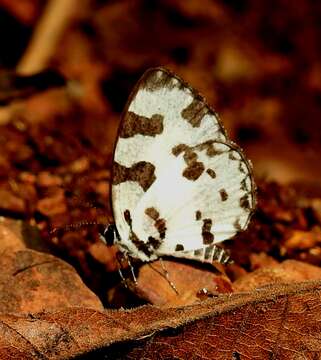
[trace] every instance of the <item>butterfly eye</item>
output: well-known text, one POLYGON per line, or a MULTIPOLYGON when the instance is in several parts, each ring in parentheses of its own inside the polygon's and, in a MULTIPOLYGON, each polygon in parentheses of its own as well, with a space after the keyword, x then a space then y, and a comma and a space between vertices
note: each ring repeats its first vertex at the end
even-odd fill
POLYGON ((109 246, 113 245, 115 243, 116 235, 116 228, 114 224, 109 224, 106 226, 101 226, 99 229, 99 234, 100 238, 103 242, 109 246))

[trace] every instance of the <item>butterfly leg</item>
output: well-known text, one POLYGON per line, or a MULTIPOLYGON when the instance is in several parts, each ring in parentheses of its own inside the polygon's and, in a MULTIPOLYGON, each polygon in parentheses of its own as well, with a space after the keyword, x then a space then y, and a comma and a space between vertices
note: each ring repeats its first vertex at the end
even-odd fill
POLYGON ((168 270, 166 268, 164 263, 163 262, 162 258, 159 258, 160 263, 163 271, 163 274, 162 274, 165 278, 169 284, 176 293, 178 296, 179 294, 179 293, 175 285, 170 279, 168 270))
POLYGON ((126 279, 125 278, 122 272, 122 269, 120 268, 119 267, 118 272, 120 276, 121 280, 125 287, 127 287, 126 279))
POLYGON ((118 272, 121 279, 122 284, 127 288, 128 288, 125 276, 123 274, 123 268, 124 254, 120 252, 119 251, 116 255, 116 259, 117 259, 119 265, 118 272))
POLYGON ((131 263, 130 258, 126 253, 125 257, 126 256, 128 264, 130 268, 131 273, 133 282, 135 283, 136 286, 137 284, 137 279, 134 272, 134 269, 131 263))
POLYGON ((137 279, 134 272, 134 269, 131 263, 130 258, 127 254, 122 252, 118 252, 116 256, 120 267, 119 266, 118 272, 123 283, 125 287, 128 287, 127 283, 127 279, 125 277, 123 273, 124 266, 123 265, 124 261, 126 261, 130 269, 131 273, 132 279, 135 285, 137 285, 137 279))

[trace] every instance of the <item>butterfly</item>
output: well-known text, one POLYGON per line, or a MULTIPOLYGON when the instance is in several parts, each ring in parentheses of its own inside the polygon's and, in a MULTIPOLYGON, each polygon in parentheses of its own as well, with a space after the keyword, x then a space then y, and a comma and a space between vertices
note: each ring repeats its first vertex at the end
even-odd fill
POLYGON ((166 256, 189 259, 205 262, 216 260, 224 264, 230 260, 228 254, 216 244, 232 237, 238 232, 247 228, 255 207, 255 184, 253 178, 251 164, 239 147, 229 139, 217 115, 198 92, 176 75, 164 68, 153 68, 146 71, 135 87, 129 98, 123 114, 115 147, 112 171, 111 198, 115 224, 106 228, 103 234, 107 243, 116 243, 124 253, 131 257, 147 262, 166 256))

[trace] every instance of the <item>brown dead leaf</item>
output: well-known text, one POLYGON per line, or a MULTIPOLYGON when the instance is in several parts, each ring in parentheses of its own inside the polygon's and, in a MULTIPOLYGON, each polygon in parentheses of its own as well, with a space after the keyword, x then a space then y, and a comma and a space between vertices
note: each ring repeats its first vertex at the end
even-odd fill
POLYGON ((310 206, 312 210, 313 214, 317 220, 320 225, 321 223, 321 200, 320 198, 317 198, 310 200, 310 206))
POLYGON ((249 258, 250 260, 251 265, 251 269, 255 270, 261 268, 269 266, 273 266, 278 264, 278 262, 272 257, 263 252, 259 253, 260 254, 254 253, 250 254, 249 258))
POLYGON ((3 217, 0 217, 0 251, 4 251, 6 249, 10 249, 15 250, 20 249, 25 247, 25 246, 22 235, 21 234, 21 222, 7 219, 3 217))
POLYGON ((319 226, 315 226, 311 231, 307 231, 293 230, 292 234, 289 237, 285 242, 284 246, 288 249, 309 249, 321 243, 321 229, 319 226))
POLYGON ((67 209, 66 201, 65 198, 64 194, 64 190, 60 188, 55 188, 57 189, 52 189, 52 194, 45 198, 38 200, 37 205, 37 210, 41 213, 47 216, 52 216, 54 215, 66 213, 67 209))
POLYGON ((300 282, 306 280, 317 280, 321 279, 321 268, 313 265, 294 260, 285 260, 283 263, 267 267, 263 267, 236 280, 233 284, 233 288, 236 292, 249 291, 267 285, 279 283, 285 283, 300 282))
POLYGON ((247 274, 247 271, 239 265, 235 263, 233 263, 226 267, 226 273, 231 280, 232 282, 241 277, 242 277, 247 274))
POLYGON ((31 25, 36 20, 39 13, 40 8, 39 6, 41 2, 38 0, 22 0, 18 2, 13 2, 9 0, 1 0, 0 3, 1 7, 3 7, 20 21, 25 24, 27 25, 31 25))
POLYGON ((51 311, 63 308, 75 306, 85 306, 91 308, 102 310, 103 307, 99 300, 83 283, 78 275, 72 267, 63 261, 51 255, 46 254, 27 249, 22 249, 15 251, 6 250, 2 252, 0 259, 0 312, 7 313, 30 313, 44 311, 51 311))
POLYGON ((103 264, 108 272, 115 272, 118 270, 119 266, 116 255, 119 250, 117 246, 106 246, 104 243, 100 242, 96 242, 98 243, 91 244, 88 250, 89 254, 97 261, 103 264))
POLYGON ((26 247, 35 250, 44 252, 48 252, 48 247, 46 243, 41 238, 40 233, 38 227, 32 225, 26 222, 19 220, 12 220, 8 218, 0 217, 0 252, 9 251, 7 250, 15 251, 26 248, 26 247))
POLYGON ((199 291, 205 288, 212 294, 216 295, 220 293, 232 292, 232 285, 229 279, 224 274, 218 274, 214 267, 212 269, 197 267, 192 264, 163 260, 164 267, 168 272, 170 281, 177 287, 178 295, 174 290, 166 279, 160 261, 153 262, 152 264, 147 264, 143 265, 139 272, 138 283, 135 289, 138 295, 153 304, 164 307, 172 307, 192 304, 199 300, 199 291))
POLYGON ((249 293, 223 295, 205 302, 182 308, 162 309, 152 306, 145 306, 129 311, 124 310, 114 311, 98 311, 94 309, 72 308, 39 314, 29 315, 0 315, 0 358, 64 359, 82 355, 92 358, 121 359, 230 359, 316 359, 321 357, 320 298, 321 282, 306 282, 300 284, 278 285, 249 293))
POLYGON ((24 214, 26 211, 26 206, 24 200, 14 194, 13 193, 9 186, 5 186, 0 188, 0 196, 1 202, 0 207, 1 211, 4 211, 10 213, 20 214, 24 214))
POLYGON ((42 171, 37 174, 37 179, 34 181, 37 181, 37 185, 40 187, 44 187, 45 188, 58 186, 62 185, 62 180, 59 176, 51 174, 50 172, 46 171, 42 171))

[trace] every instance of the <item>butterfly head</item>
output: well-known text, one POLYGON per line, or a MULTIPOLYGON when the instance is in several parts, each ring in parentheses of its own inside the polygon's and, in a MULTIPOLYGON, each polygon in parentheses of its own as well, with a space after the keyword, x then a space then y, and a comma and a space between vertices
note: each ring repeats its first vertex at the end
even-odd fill
POLYGON ((113 224, 104 225, 99 227, 99 234, 100 238, 105 244, 109 246, 113 245, 117 241, 118 235, 117 230, 115 224, 111 223, 113 224))

